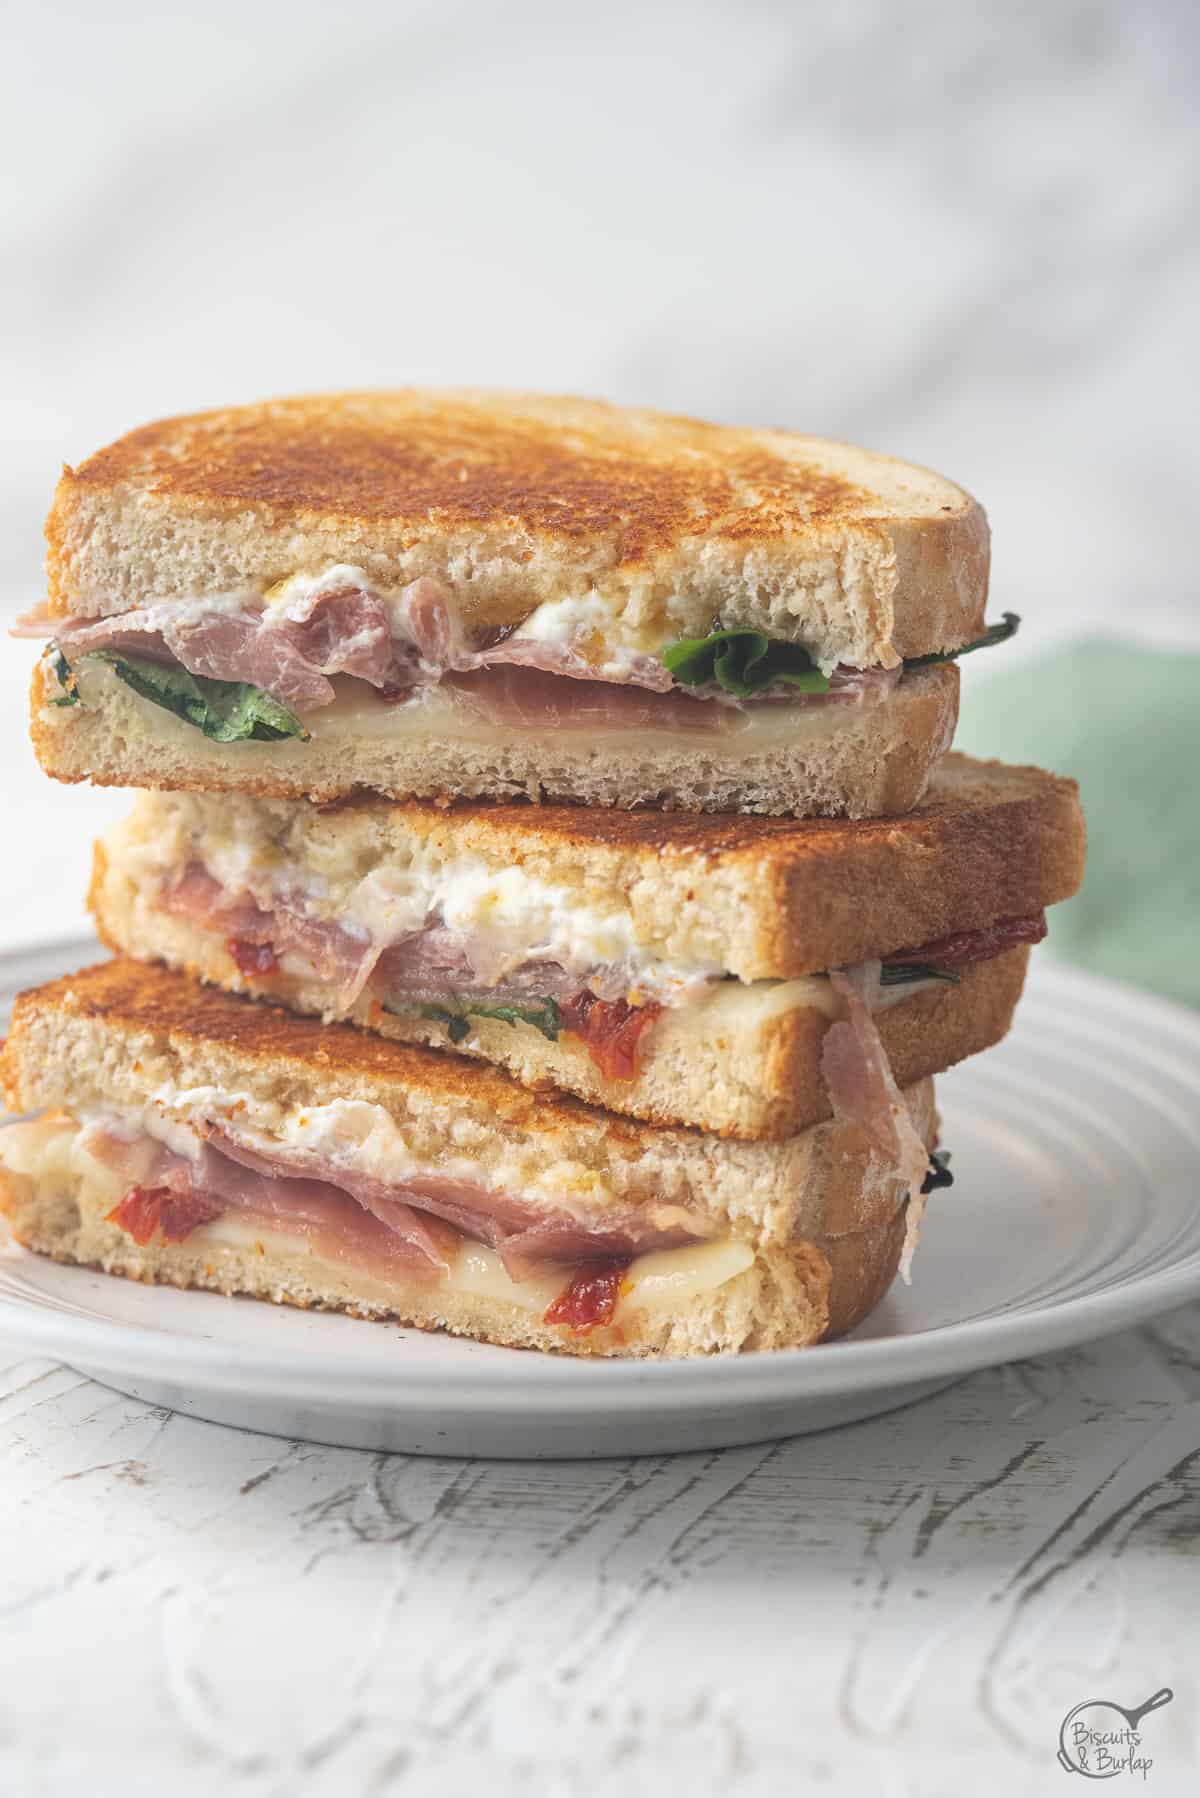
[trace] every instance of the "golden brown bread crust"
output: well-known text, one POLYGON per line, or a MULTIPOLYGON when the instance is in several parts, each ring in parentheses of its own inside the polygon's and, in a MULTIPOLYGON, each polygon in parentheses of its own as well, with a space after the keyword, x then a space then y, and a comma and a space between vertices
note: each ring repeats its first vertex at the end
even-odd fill
POLYGON ((107 489, 130 481, 148 493, 171 495, 213 507, 268 507, 276 516, 320 512, 361 521, 387 520, 418 531, 428 519, 442 526, 519 524, 533 532, 577 538, 612 534, 623 562, 639 563, 693 531, 752 541, 802 526, 858 519, 872 498, 862 487, 824 471, 771 454, 758 434, 662 414, 629 412, 600 402, 409 392, 307 396, 157 421, 128 434, 64 475, 67 492, 74 485, 107 489))
MULTIPOLYGON (((988 567, 987 520, 969 494, 925 470, 839 444, 779 431, 750 431, 580 399, 472 390, 409 390, 296 397, 156 422, 131 433, 62 476, 47 524, 50 597, 55 610, 110 611, 146 598, 153 580, 154 516, 172 520, 159 549, 188 534, 188 577, 207 572, 210 592, 239 578, 267 581, 348 561, 383 582, 448 571, 461 551, 476 564, 462 597, 465 614, 481 625, 513 622, 574 576, 609 598, 629 599, 648 617, 681 579, 703 585, 710 625, 721 590, 734 605, 768 607, 799 563, 808 561, 807 587, 835 585, 863 613, 860 664, 960 645, 981 633, 988 567), (144 565, 138 569, 114 547, 124 535, 137 540, 144 565), (749 553, 771 564, 748 575, 749 553)), ((790 603, 776 619, 782 636, 798 612, 790 603)))
POLYGON ((896 1275, 905 1239, 905 1217, 902 1211, 868 1229, 834 1238, 820 1238, 814 1246, 819 1248, 828 1270, 829 1286, 827 1301, 828 1319, 822 1340, 832 1339, 845 1334, 865 1319, 888 1291, 896 1275))
POLYGON ((797 975, 880 956, 1008 919, 1028 916, 1074 895, 1083 880, 1087 833, 1076 782, 1034 768, 979 761, 952 753, 934 770, 925 798, 905 817, 878 820, 744 821, 764 829, 756 851, 740 850, 747 877, 757 867, 762 921, 745 964, 736 970, 744 978, 797 975))
MULTIPOLYGON (((465 1101, 516 1127, 579 1128, 595 1118, 589 1108, 570 1098, 553 1094, 533 1095, 490 1068, 477 1066, 457 1055, 437 1055, 340 1024, 323 1025, 279 1008, 255 1005, 154 965, 119 959, 101 963, 17 996, 9 1032, 0 1055, 0 1075, 7 1105, 18 1112, 34 1103, 22 1087, 21 1040, 27 1019, 59 1010, 167 1039, 182 1054, 210 1044, 257 1064, 289 1069, 299 1086, 326 1075, 368 1079, 401 1090, 415 1087, 432 1096, 465 1101)), ((606 1119, 614 1133, 633 1143, 641 1126, 606 1119)))

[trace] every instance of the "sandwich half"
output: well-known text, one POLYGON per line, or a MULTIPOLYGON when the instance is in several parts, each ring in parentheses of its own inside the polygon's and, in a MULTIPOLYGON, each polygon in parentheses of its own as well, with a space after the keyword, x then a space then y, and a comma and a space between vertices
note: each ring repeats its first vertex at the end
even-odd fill
POLYGON ((920 1161, 902 1177, 864 1132, 843 1121, 822 1124, 781 1143, 741 1143, 620 1120, 564 1097, 531 1094, 496 1072, 205 989, 177 973, 116 960, 20 996, 0 1068, 9 1107, 43 1114, 0 1131, 3 1203, 18 1241, 43 1254, 137 1278, 446 1329, 498 1343, 597 1355, 691 1354, 806 1345, 853 1326, 883 1294, 915 1237, 923 1190, 946 1177, 928 1158, 937 1134, 931 1081, 917 1082, 898 1105, 920 1161))
POLYGON ((90 902, 101 936, 118 954, 164 962, 214 984, 331 1020, 349 1020, 399 1040, 455 1049, 501 1066, 531 1089, 551 1085, 622 1114, 749 1139, 785 1137, 842 1111, 866 1123, 887 1098, 886 1069, 904 1087, 994 1043, 1007 1031, 1046 907, 1076 891, 1083 870, 1084 832, 1074 783, 1032 770, 949 756, 935 775, 925 800, 905 818, 876 823, 630 815, 557 807, 395 804, 377 800, 328 807, 225 795, 141 794, 133 813, 97 846, 90 902))
POLYGON ((62 475, 48 523, 49 603, 30 628, 52 638, 33 681, 33 737, 43 768, 63 780, 332 800, 365 788, 392 797, 508 797, 771 814, 873 816, 907 811, 953 737, 958 699, 957 653, 1010 632, 1013 621, 985 630, 989 532, 978 503, 943 477, 860 449, 783 432, 734 429, 587 401, 504 393, 407 391, 298 398, 165 421, 140 429, 62 475))

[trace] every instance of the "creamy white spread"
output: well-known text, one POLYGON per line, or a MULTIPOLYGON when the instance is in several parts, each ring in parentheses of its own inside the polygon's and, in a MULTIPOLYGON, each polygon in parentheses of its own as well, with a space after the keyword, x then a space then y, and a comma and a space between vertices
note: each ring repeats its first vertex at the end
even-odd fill
POLYGON ((416 839, 390 852, 385 863, 362 873, 361 847, 336 832, 306 840, 303 863, 282 852, 267 816, 252 803, 230 794, 215 804, 175 795, 168 806, 149 801, 151 828, 137 829, 137 815, 108 834, 110 859, 137 882, 159 881, 179 872, 193 856, 234 896, 248 892, 264 910, 285 902, 379 944, 400 941, 435 920, 470 939, 473 962, 493 980, 533 959, 547 958, 584 977, 594 968, 620 965, 628 970, 630 984, 653 998, 699 997, 707 980, 724 972, 716 963, 670 959, 654 941, 639 940, 629 909, 615 892, 610 903, 585 903, 570 885, 541 879, 521 867, 497 865, 474 853, 455 853, 434 841, 416 839))
MULTIPOLYGON (((621 678, 630 663, 640 655, 657 653, 665 646, 660 636, 650 637, 630 624, 623 614, 594 590, 541 603, 512 633, 510 639, 537 642, 577 650, 595 667, 597 678, 621 678)), ((409 584, 391 593, 380 588, 361 567, 340 563, 315 576, 297 574, 277 582, 251 601, 277 611, 286 618, 304 621, 319 597, 345 589, 357 588, 374 594, 388 614, 391 636, 402 643, 415 641, 410 622, 409 584)), ((449 614, 457 620, 458 612, 452 588, 439 582, 449 614)))

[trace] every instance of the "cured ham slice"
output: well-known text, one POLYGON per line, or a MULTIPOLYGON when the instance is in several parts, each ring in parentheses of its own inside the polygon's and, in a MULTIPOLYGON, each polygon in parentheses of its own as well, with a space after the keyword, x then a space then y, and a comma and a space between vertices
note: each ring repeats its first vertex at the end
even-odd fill
MULTIPOLYGON (((402 596, 403 616, 422 661, 430 672, 437 674, 464 673, 506 666, 525 668, 571 680, 596 681, 601 678, 594 663, 564 643, 549 642, 507 631, 491 644, 469 645, 438 583, 426 577, 412 584, 402 596)), ((605 684, 631 685, 662 693, 669 691, 676 683, 659 658, 646 655, 631 655, 607 669, 603 677, 605 684)))
POLYGON ((462 1234, 497 1250, 512 1278, 552 1265, 594 1262, 688 1244, 708 1234, 708 1225, 673 1206, 669 1219, 656 1216, 652 1207, 632 1205, 606 1213, 602 1224, 582 1222, 565 1209, 493 1190, 482 1183, 424 1173, 393 1182, 339 1163, 335 1166, 317 1152, 274 1147, 269 1153, 212 1128, 207 1140, 221 1155, 285 1187, 295 1179, 333 1182, 389 1228, 395 1206, 431 1214, 462 1234))
MULTIPOLYGON (((331 677, 342 675, 366 682, 388 703, 407 702, 419 688, 446 682, 469 708, 492 723, 540 728, 661 728, 672 723, 694 730, 734 729, 747 704, 714 684, 702 689, 678 685, 658 655, 627 650, 600 662, 571 642, 547 641, 508 628, 471 642, 439 583, 422 576, 389 601, 344 576, 339 568, 295 599, 260 605, 251 594, 210 605, 150 605, 98 618, 55 619, 44 609, 18 622, 17 631, 27 636, 52 634, 67 659, 99 652, 133 655, 181 666, 197 677, 247 683, 261 688, 302 715, 329 705, 336 696, 331 677)), ((900 677, 900 670, 837 668, 823 694, 800 693, 782 681, 750 699, 749 705, 861 705, 885 698, 900 677)))
POLYGON ((462 933, 435 924, 383 950, 377 966, 376 988, 384 999, 464 1009, 474 1002, 494 1007, 531 1005, 545 998, 567 999, 579 990, 580 976, 545 958, 529 961, 492 982, 483 977, 501 957, 498 951, 490 954, 481 942, 468 940, 462 933))
POLYGON ((194 1155, 182 1156, 142 1133, 129 1137, 92 1125, 84 1134, 86 1150, 135 1185, 109 1217, 144 1246, 161 1226, 165 1240, 181 1241, 195 1229, 233 1211, 259 1227, 305 1237, 325 1259, 356 1261, 377 1271, 400 1270, 408 1277, 428 1280, 447 1267, 457 1239, 434 1218, 423 1217, 397 1198, 380 1218, 333 1182, 305 1177, 280 1178, 247 1166, 210 1142, 197 1141, 194 1155), (134 1192, 155 1195, 153 1204, 143 1196, 128 1206, 134 1192))
POLYGON ((822 1044, 822 1072, 835 1116, 858 1126, 897 1174, 907 1195, 906 1234, 899 1267, 905 1282, 910 1281, 912 1256, 918 1243, 925 1198, 921 1190, 929 1163, 928 1149, 912 1123, 869 1007, 878 999, 880 965, 877 961, 830 973, 831 983, 842 1002, 845 1015, 827 1029, 822 1044))
POLYGON ((246 894, 232 895, 195 860, 160 890, 163 909, 188 917, 221 934, 242 975, 266 979, 279 972, 281 956, 294 951, 305 956, 319 976, 337 983, 340 1006, 347 1009, 370 981, 384 1004, 426 1005, 458 1013, 476 1007, 520 1009, 542 1005, 548 998, 559 1005, 563 1029, 583 1039, 598 1069, 609 1079, 631 1079, 636 1072, 638 1044, 662 1011, 659 1005, 630 1006, 622 997, 607 999, 592 989, 597 986, 620 993, 629 983, 620 969, 601 970, 588 988, 581 987, 580 974, 544 957, 528 962, 494 980, 485 979, 489 963, 497 965, 498 951, 444 927, 433 924, 385 948, 330 922, 308 918, 300 908, 280 904, 267 911, 246 894))
POLYGON ((252 943, 232 937, 227 940, 227 949, 243 976, 265 977, 278 973, 280 966, 279 958, 270 943, 252 943))
POLYGON ((739 715, 714 699, 695 697, 686 688, 654 693, 592 676, 568 678, 533 667, 511 667, 451 673, 445 677, 445 683, 473 713, 493 725, 551 732, 561 729, 650 729, 673 725, 693 730, 717 732, 734 727, 739 715))
POLYGON ((427 1275, 447 1267, 458 1239, 464 1236, 497 1250, 514 1280, 533 1271, 630 1259, 635 1254, 688 1245, 712 1233, 710 1224, 679 1206, 629 1205, 607 1210, 601 1220, 580 1220, 564 1207, 494 1190, 484 1183, 421 1172, 390 1181, 309 1150, 251 1145, 211 1123, 197 1139, 194 1154, 180 1155, 142 1131, 128 1135, 94 1124, 84 1132, 84 1147, 141 1194, 157 1194, 157 1211, 143 1196, 125 1212, 116 1206, 112 1219, 145 1243, 164 1216, 171 1221, 174 1241, 230 1210, 272 1227, 313 1235, 335 1244, 339 1257, 356 1250, 367 1260, 377 1259, 380 1244, 386 1237, 389 1261, 398 1257, 427 1275), (192 1223, 183 1228, 184 1209, 164 1210, 167 1200, 198 1201, 192 1223))
POLYGON ((65 621, 54 626, 57 644, 68 659, 102 650, 173 660, 198 677, 245 682, 264 688, 286 706, 309 711, 331 703, 336 695, 329 676, 347 673, 379 687, 407 688, 416 678, 416 659, 410 647, 392 640, 389 614, 381 599, 356 587, 317 592, 300 608, 196 608, 149 607, 92 620, 65 621))
POLYGON ((349 1006, 370 978, 381 949, 369 939, 333 923, 308 917, 302 909, 281 904, 265 911, 248 894, 233 895, 198 862, 193 861, 160 888, 160 902, 165 910, 191 919, 225 936, 231 954, 244 974, 266 975, 276 971, 279 956, 293 951, 306 957, 320 977, 336 982, 342 1002, 349 1006))

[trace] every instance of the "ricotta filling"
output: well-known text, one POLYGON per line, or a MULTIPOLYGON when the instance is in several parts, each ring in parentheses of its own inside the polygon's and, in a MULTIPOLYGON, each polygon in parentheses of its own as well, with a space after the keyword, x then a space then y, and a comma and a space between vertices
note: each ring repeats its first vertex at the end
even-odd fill
MULTIPOLYGON (((215 801, 189 795, 143 796, 133 816, 114 827, 104 839, 107 860, 131 881, 148 909, 159 909, 163 888, 196 860, 235 902, 248 897, 265 913, 287 906, 322 924, 336 925, 375 949, 398 944, 435 924, 458 935, 482 984, 496 984, 533 963, 553 962, 593 990, 634 1003, 693 1011, 699 1023, 767 1022, 791 1010, 811 1007, 832 1018, 840 1013, 826 974, 748 982, 728 978, 719 961, 685 957, 672 950, 665 935, 648 937, 616 891, 610 901, 586 900, 569 883, 543 879, 518 863, 497 864, 477 853, 448 851, 435 841, 415 839, 372 863, 366 843, 352 833, 313 837, 297 848, 282 840, 280 820, 236 794, 215 801)), ((895 1003, 934 982, 918 981, 881 989, 875 1009, 895 1003)), ((303 954, 291 950, 281 961, 284 973, 314 979, 316 969, 303 954)))

